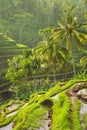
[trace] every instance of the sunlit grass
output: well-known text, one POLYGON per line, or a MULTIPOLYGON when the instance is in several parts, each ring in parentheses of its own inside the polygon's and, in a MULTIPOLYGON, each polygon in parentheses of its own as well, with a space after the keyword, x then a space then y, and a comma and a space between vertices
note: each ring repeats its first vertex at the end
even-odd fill
POLYGON ((86 129, 87 127, 87 112, 84 116, 84 120, 83 120, 85 124, 86 129))
POLYGON ((39 127, 44 124, 43 123, 41 120, 43 119, 43 117, 47 112, 47 110, 46 110, 41 106, 37 104, 33 104, 29 106, 27 106, 22 110, 21 110, 17 116, 14 121, 15 123, 15 125, 14 130, 19 130, 19 129, 23 130, 21 129, 25 130, 29 128, 33 130, 37 130, 35 129, 39 127))
POLYGON ((15 116, 11 116, 6 118, 7 117, 1 116, 0 117, 0 127, 2 127, 8 124, 13 120, 15 116))
MULTIPOLYGON (((39 95, 39 93, 33 93, 30 97, 30 101, 29 99, 28 105, 21 109, 19 110, 18 115, 6 118, 7 113, 9 113, 8 111, 0 117, 0 125, 3 126, 11 122, 12 120, 14 123, 14 130, 27 130, 29 128, 33 130, 37 130, 35 129, 38 128, 42 125, 43 125, 43 116, 46 115, 46 114, 48 110, 47 106, 45 106, 44 102, 45 100, 49 100, 53 102, 53 108, 52 106, 53 111, 52 120, 52 130, 82 130, 80 119, 80 114, 79 112, 81 103, 77 100, 74 107, 72 112, 70 111, 71 109, 71 103, 70 99, 65 93, 68 89, 72 89, 75 84, 79 82, 84 82, 87 80, 70 80, 70 81, 66 83, 66 84, 62 86, 59 84, 58 84, 43 94, 39 95), (56 98, 56 100, 52 97, 56 95, 59 95, 56 98), (13 117, 14 117, 14 121, 13 118, 13 117), (46 107, 43 107, 44 106, 46 107)), ((4 105, 3 104, 3 108, 6 108, 14 103, 14 101, 11 101, 4 105)), ((23 104, 22 102, 21 104, 23 104)))
POLYGON ((73 129, 74 130, 82 130, 82 128, 80 120, 80 111, 79 113, 81 105, 81 104, 79 100, 76 100, 75 105, 73 109, 72 115, 73 129))
POLYGON ((69 116, 70 108, 70 104, 71 106, 70 100, 65 93, 61 93, 58 98, 58 99, 55 103, 53 107, 53 114, 52 119, 53 121, 52 126, 52 130, 70 130, 70 114, 69 116))

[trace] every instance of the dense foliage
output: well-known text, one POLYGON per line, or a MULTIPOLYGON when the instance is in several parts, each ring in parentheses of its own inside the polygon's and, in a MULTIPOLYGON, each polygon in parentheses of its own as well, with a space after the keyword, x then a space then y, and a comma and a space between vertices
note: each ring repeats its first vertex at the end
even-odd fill
POLYGON ((17 97, 26 98, 34 91, 43 91, 49 89, 52 85, 56 84, 57 80, 62 80, 60 79, 66 80, 76 74, 79 69, 82 70, 84 69, 79 65, 79 61, 80 61, 82 65, 86 66, 86 57, 84 58, 86 54, 87 42, 87 22, 86 2, 79 0, 78 2, 74 0, 67 0, 69 1, 63 0, 64 1, 58 0, 53 1, 49 0, 30 0, 25 2, 24 0, 16 0, 6 1, 4 0, 0 2, 1 9, 0 16, 1 17, 0 24, 1 33, 0 38, 0 46, 1 51, 0 52, 1 56, 0 63, 1 67, 0 74, 1 83, 2 83, 0 87, 1 93, 5 91, 10 87, 10 83, 12 83, 11 88, 15 92, 17 97), (9 59, 8 62, 8 66, 7 65, 7 59, 9 59), (67 77, 67 73, 71 73, 67 77), (6 70, 7 72, 6 77, 5 77, 6 70), (41 35, 38 35, 38 31, 39 33, 41 35), (19 43, 25 44, 23 45, 19 43), (28 48, 32 47, 32 49, 28 48))
POLYGON ((85 126, 84 130, 87 126, 87 112, 80 113, 84 102, 87 103, 87 0, 49 0, 2 0, 0 3, 0 127, 7 125, 12 125, 14 130, 37 130, 41 129, 62 130, 82 130, 85 126), (82 93, 79 94, 80 89, 82 93), (84 95, 83 89, 86 93, 84 95), (10 101, 7 100, 10 99, 10 101))

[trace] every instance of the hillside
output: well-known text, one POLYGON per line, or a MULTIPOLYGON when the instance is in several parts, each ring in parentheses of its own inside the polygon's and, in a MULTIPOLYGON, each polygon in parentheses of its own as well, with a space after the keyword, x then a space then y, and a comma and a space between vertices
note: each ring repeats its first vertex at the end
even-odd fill
POLYGON ((11 94, 12 93, 8 92, 8 90, 11 84, 10 82, 6 77, 6 75, 5 77, 8 67, 8 59, 11 59, 12 57, 23 53, 24 48, 21 48, 17 47, 16 42, 16 41, 12 39, 9 37, 8 37, 2 33, 0 33, 0 98, 1 96, 0 100, 1 102, 2 98, 7 98, 5 96, 7 93, 8 97, 8 99, 11 94))
POLYGON ((21 105, 23 106, 23 101, 22 103, 14 102, 11 103, 6 106, 5 105, 1 107, 0 108, 1 111, 0 112, 1 113, 0 124, 1 130, 5 130, 5 128, 9 126, 10 130, 33 130, 75 130, 85 130, 86 127, 87 129, 87 109, 86 111, 87 103, 87 79, 80 80, 78 79, 76 80, 71 80, 66 83, 60 83, 62 82, 57 83, 57 85, 50 89, 46 92, 44 94, 36 93, 32 94, 28 103, 23 107, 21 107, 21 105), (15 113, 13 112, 13 116, 9 114, 16 110, 17 112, 15 113), (17 106, 11 110, 13 105, 17 106), (20 107, 18 107, 17 103, 18 103, 20 107), (4 125, 8 125, 4 127, 2 127, 4 125), (11 124, 13 128, 10 128, 11 126, 11 124), (17 111, 17 108, 18 109, 20 110, 17 111), (9 123, 12 122, 14 123, 9 123))
MULTIPOLYGON (((84 36, 87 34, 86 15, 86 5, 85 1, 83 1, 79 0, 78 2, 74 0, 67 0, 69 1, 63 0, 64 1, 58 0, 53 0, 55 1, 47 0, 34 0, 30 0, 25 2, 24 0, 2 0, 4 1, 0 1, 0 19, 1 17, 0 24, 0 97, 6 98, 4 95, 8 94, 8 98, 11 93, 7 92, 10 86, 11 82, 8 76, 8 80, 5 76, 7 71, 7 67, 8 69, 10 68, 7 63, 8 58, 9 59, 13 59, 15 55, 24 54, 21 52, 25 49, 20 49, 15 45, 18 43, 22 43, 30 48, 37 48, 36 52, 37 54, 37 51, 39 56, 33 55, 32 60, 34 56, 38 61, 39 63, 38 69, 36 66, 38 65, 35 64, 34 69, 31 75, 27 74, 27 78, 35 73, 34 77, 40 73, 40 75, 46 75, 45 77, 50 74, 51 75, 53 75, 53 73, 59 74, 60 75, 55 77, 59 80, 61 77, 61 73, 63 74, 62 79, 66 80, 69 79, 74 75, 79 71, 83 71, 84 69, 80 64, 80 59, 85 56, 87 55, 87 50, 86 52, 87 45, 87 41, 85 40, 87 36, 84 36), (73 60, 66 54, 65 49, 68 45, 68 51, 72 50, 73 54, 73 60), (40 52, 38 48, 42 46, 42 45, 39 46, 40 42, 44 42, 43 47, 45 51, 40 52), (50 30, 48 30, 48 28, 53 29, 51 30, 51 34, 48 38, 48 34, 50 34, 50 30), (60 43, 63 48, 59 49, 60 43), (66 60, 67 64, 64 63, 64 60, 66 60), (47 46, 46 42, 50 43, 50 45, 48 44, 47 46), (56 30, 58 29, 62 31, 60 31, 56 30), (42 53, 42 58, 40 53, 42 53), (77 72, 72 72, 72 71, 76 71, 77 72), (60 34, 64 34, 64 36, 62 35, 60 34), (69 39, 69 35, 71 35, 70 37, 69 39), (46 59, 43 57, 47 57, 46 59), (69 73, 68 77, 67 73, 69 73), (2 92, 4 92, 3 94, 2 96, 2 92), (48 50, 45 49, 48 48, 48 50), (37 34, 39 33, 40 35, 37 34), (83 48, 81 47, 84 46, 83 48), (36 73, 34 72, 37 71, 36 73)), ((52 78, 49 78, 53 80, 53 76, 49 76, 52 78)), ((28 70, 30 69, 26 64, 28 70)), ((31 70, 33 68, 32 65, 31 70)), ((21 71, 20 68, 19 71, 21 71)))
POLYGON ((0 2, 0 130, 87 130, 87 0, 77 0, 39 0, 4 0, 0 2))

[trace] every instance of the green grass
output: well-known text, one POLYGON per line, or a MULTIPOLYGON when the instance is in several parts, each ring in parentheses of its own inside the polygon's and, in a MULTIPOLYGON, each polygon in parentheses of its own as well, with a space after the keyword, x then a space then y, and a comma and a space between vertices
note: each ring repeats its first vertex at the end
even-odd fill
POLYGON ((10 100, 0 106, 0 108, 4 107, 3 108, 11 106, 15 101, 16 100, 10 99, 10 100))
POLYGON ((87 129, 87 112, 84 116, 84 120, 83 120, 85 124, 85 125, 87 129))
MULTIPOLYGON (((0 125, 4 126, 4 125, 8 124, 8 123, 13 120, 14 123, 14 130, 27 130, 28 128, 33 130, 37 130, 35 129, 41 126, 39 125, 43 125, 43 117, 47 112, 48 109, 47 106, 43 107, 45 105, 44 102, 45 100, 49 100, 53 102, 53 108, 52 106, 53 111, 52 120, 52 130, 82 130, 82 128, 80 122, 80 116, 79 112, 80 108, 80 102, 77 100, 75 105, 73 109, 74 109, 73 112, 70 112, 71 103, 70 98, 64 93, 69 89, 70 89, 74 87, 76 83, 85 82, 87 82, 87 80, 70 80, 64 85, 62 87, 60 83, 59 83, 49 90, 43 94, 42 93, 39 97, 38 94, 39 93, 35 93, 30 96, 30 99, 28 105, 23 108, 19 110, 18 114, 14 117, 14 120, 13 119, 13 117, 8 117, 5 121, 6 114, 1 116, 0 121, 1 121, 0 125), (51 98, 55 95, 58 95, 58 99, 55 99, 51 98), (72 120, 71 118, 72 116, 72 120), (70 115, 71 114, 73 115, 70 115)), ((2 107, 7 107, 11 105, 12 103, 13 102, 9 102, 9 103, 2 107)))
POLYGON ((5 113, 6 115, 15 111, 19 109, 24 105, 24 101, 16 102, 15 100, 11 100, 6 103, 0 106, 0 114, 2 110, 5 110, 5 113), (12 106, 14 104, 18 104, 18 106, 17 107, 12 109, 13 110, 8 110, 8 107, 12 106))
POLYGON ((45 108, 38 104, 33 104, 29 106, 28 104, 25 108, 24 108, 21 110, 17 116, 14 121, 15 123, 15 125, 14 130, 25 130, 29 128, 33 129, 31 130, 36 130, 36 128, 37 128, 42 125, 43 125, 43 120, 42 122, 43 117, 47 112, 47 110, 43 109, 45 108))
MULTIPOLYGON (((70 114, 69 116, 70 112, 71 103, 69 97, 62 91, 66 91, 66 90, 71 88, 74 84, 81 82, 87 82, 87 80, 70 80, 70 81, 66 83, 66 84, 61 87, 61 86, 62 85, 58 84, 54 87, 52 88, 44 94, 42 94, 39 98, 37 93, 36 93, 32 95, 29 102, 29 106, 27 106, 27 108, 20 113, 16 120, 17 121, 14 130, 24 129, 22 130, 24 130, 29 127, 33 129, 33 127, 35 128, 35 126, 32 127, 32 124, 34 124, 34 123, 29 124, 28 125, 28 120, 29 122, 33 122, 34 121, 29 121, 30 120, 32 119, 29 119, 26 121, 27 117, 26 115, 29 115, 35 119, 35 117, 37 121, 39 119, 37 119, 35 114, 33 115, 34 110, 37 109, 37 108, 41 103, 47 99, 49 99, 50 100, 52 96, 56 95, 57 94, 61 95, 59 96, 57 101, 54 101, 53 112, 52 120, 53 120, 52 130, 71 130, 71 125, 70 114), (24 122, 26 122, 26 124, 25 126, 24 122), (29 113, 31 113, 32 110, 32 114, 29 113), (27 112, 28 110, 28 114, 27 112), (21 115, 22 114, 24 115, 21 115), (23 128, 22 127, 23 125, 23 128)), ((77 125, 73 127, 76 128, 72 130, 81 130, 80 123, 78 118, 79 114, 79 108, 80 108, 77 104, 74 109, 73 118, 73 124, 77 123, 77 125), (74 116, 76 113, 76 117, 74 116)), ((35 123, 37 124, 36 126, 38 126, 38 123, 35 123)))
POLYGON ((76 100, 75 106, 74 106, 72 114, 72 118, 73 126, 73 130, 83 130, 81 124, 80 119, 80 115, 79 111, 80 111, 81 104, 79 100, 76 100))
POLYGON ((48 97, 52 96, 51 97, 55 95, 68 89, 73 88, 76 83, 81 83, 79 82, 83 83, 87 82, 87 79, 81 79, 83 80, 79 79, 74 80, 76 79, 72 80, 69 80, 66 84, 62 86, 58 83, 46 93, 46 96, 50 96, 48 97))
MULTIPOLYGON (((14 100, 12 100, 6 103, 5 104, 0 106, 0 127, 2 127, 8 124, 12 121, 16 114, 12 116, 6 117, 9 114, 19 109, 24 105, 24 102, 20 102, 18 107, 12 110, 11 110, 9 112, 8 107, 10 107, 12 104, 14 104, 15 102, 14 100)), ((17 103, 17 102, 16 103, 17 103)))
POLYGON ((31 94, 30 98, 29 103, 30 104, 37 102, 39 98, 38 93, 35 93, 31 94))
POLYGON ((53 107, 53 113, 52 118, 53 122, 52 126, 52 130, 70 130, 70 117, 69 113, 70 109, 70 104, 71 106, 70 100, 65 93, 61 93, 60 95, 59 93, 58 99, 55 103, 53 107))
POLYGON ((1 117, 0 115, 0 127, 2 127, 8 124, 13 120, 15 116, 11 116, 6 118, 5 117, 1 117))

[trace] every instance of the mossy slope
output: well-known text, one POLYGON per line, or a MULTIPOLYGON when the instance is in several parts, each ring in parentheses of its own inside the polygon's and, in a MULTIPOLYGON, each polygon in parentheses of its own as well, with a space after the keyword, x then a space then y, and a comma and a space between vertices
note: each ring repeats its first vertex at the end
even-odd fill
MULTIPOLYGON (((47 114, 52 108, 52 116, 50 120, 51 120, 50 122, 51 130, 82 130, 81 124, 80 121, 80 117, 79 113, 80 107, 81 106, 80 101, 77 100, 75 106, 74 104, 73 109, 71 112, 72 101, 71 103, 71 98, 66 94, 68 89, 73 89, 77 83, 87 83, 87 80, 70 80, 70 81, 65 84, 66 85, 61 86, 59 83, 55 86, 49 90, 44 94, 40 95, 37 94, 39 93, 35 93, 31 95, 28 105, 21 109, 18 113, 14 118, 13 121, 14 123, 13 130, 34 130, 39 129, 42 125, 44 128, 44 116, 45 118, 47 114), (58 95, 56 99, 53 97, 56 95, 58 95), (49 101, 53 103, 50 104, 52 104, 50 107, 49 102, 49 101), (46 102, 46 101, 48 101, 48 106, 46 102)), ((86 85, 85 87, 87 87, 86 85)))

